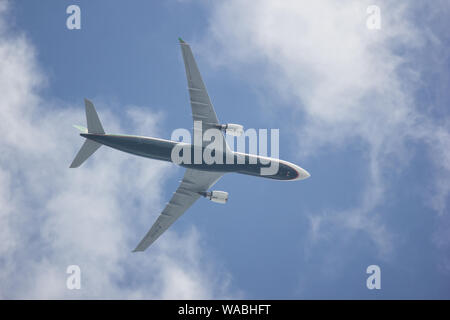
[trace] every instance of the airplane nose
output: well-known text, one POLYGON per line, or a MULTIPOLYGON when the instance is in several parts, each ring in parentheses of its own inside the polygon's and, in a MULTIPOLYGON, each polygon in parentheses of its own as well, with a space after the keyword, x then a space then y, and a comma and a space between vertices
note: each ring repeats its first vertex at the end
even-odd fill
POLYGON ((301 168, 300 167, 299 173, 300 179, 305 179, 310 177, 311 176, 305 169, 301 168))
POLYGON ((298 173, 298 176, 291 180, 301 180, 309 178, 310 176, 309 172, 297 165, 290 163, 287 164, 298 173))

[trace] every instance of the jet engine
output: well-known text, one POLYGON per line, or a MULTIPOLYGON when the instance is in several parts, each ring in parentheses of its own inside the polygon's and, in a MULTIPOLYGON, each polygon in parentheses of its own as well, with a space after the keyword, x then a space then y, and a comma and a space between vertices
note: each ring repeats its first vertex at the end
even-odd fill
POLYGON ((244 132, 244 128, 242 125, 229 123, 230 124, 224 124, 220 125, 220 129, 225 131, 225 133, 234 136, 241 136, 244 132))
POLYGON ((228 198, 228 192, 213 190, 215 191, 208 192, 204 192, 200 194, 212 201, 215 202, 219 203, 224 204, 227 202, 228 198))

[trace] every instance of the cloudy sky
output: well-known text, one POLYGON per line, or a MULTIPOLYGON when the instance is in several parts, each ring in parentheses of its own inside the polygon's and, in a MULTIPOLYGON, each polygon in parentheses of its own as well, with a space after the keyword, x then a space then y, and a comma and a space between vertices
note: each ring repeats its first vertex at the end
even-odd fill
POLYGON ((0 108, 2 116, 0 149, 0 298, 127 298, 208 298, 305 299, 450 298, 450 118, 448 17, 450 9, 449 1, 276 1, 134 1, 132 6, 123 1, 1 1, 0 6, 0 108), (224 206, 201 199, 145 253, 130 253, 169 200, 184 171, 172 164, 135 157, 103 147, 79 169, 68 168, 82 141, 72 124, 85 124, 83 97, 93 100, 106 131, 170 138, 173 129, 192 127, 184 69, 177 37, 190 43, 220 120, 255 128, 280 128, 280 157, 306 168, 312 175, 308 180, 288 183, 231 174, 219 181, 214 188, 230 192, 230 201, 224 206), (66 29, 66 8, 73 3, 81 7, 81 30, 66 29), (66 289, 66 267, 80 265, 82 286, 79 291, 66 289), (366 267, 377 264, 381 269, 381 290, 366 289, 366 267), (381 30, 367 29, 367 6, 375 4, 381 9, 381 30))

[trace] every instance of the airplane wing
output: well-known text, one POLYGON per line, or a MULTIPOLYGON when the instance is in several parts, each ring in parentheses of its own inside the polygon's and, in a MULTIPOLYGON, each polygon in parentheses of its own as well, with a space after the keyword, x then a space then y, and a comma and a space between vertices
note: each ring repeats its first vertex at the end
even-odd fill
MULTIPOLYGON (((165 208, 142 241, 139 244, 134 251, 144 251, 188 209, 200 196, 199 192, 205 192, 217 182, 224 173, 216 172, 203 171, 192 169, 187 169, 180 185, 165 208)), ((214 109, 189 45, 179 38, 186 71, 193 121, 202 121, 202 130, 204 131, 210 128, 215 128, 219 123, 214 109)), ((227 145, 222 134, 225 147, 227 145)))
POLYGON ((192 169, 187 169, 180 185, 163 211, 146 235, 138 245, 133 252, 145 250, 179 218, 200 196, 199 192, 205 192, 217 182, 224 173, 216 172, 203 171, 192 169))
MULTIPOLYGON (((193 119, 195 121, 202 121, 202 126, 203 132, 211 128, 215 128, 219 123, 217 116, 212 103, 209 97, 206 87, 204 83, 190 47, 186 42, 179 38, 185 67, 191 106, 193 119)), ((226 146, 225 139, 222 134, 224 145, 226 146)))

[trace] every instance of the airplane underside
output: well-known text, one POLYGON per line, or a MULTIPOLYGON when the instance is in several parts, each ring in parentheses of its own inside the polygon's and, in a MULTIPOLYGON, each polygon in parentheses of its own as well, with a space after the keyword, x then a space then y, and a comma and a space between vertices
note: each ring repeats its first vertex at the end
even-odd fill
POLYGON ((228 200, 228 192, 216 190, 208 191, 225 173, 232 172, 286 181, 302 180, 310 176, 307 171, 292 163, 278 159, 230 151, 222 132, 233 135, 239 135, 243 133, 243 125, 229 123, 221 124, 218 119, 206 89, 189 45, 181 39, 179 39, 186 71, 191 108, 194 125, 194 131, 204 138, 204 133, 211 129, 220 130, 218 135, 214 137, 214 143, 221 142, 222 148, 216 150, 208 145, 204 146, 203 141, 197 144, 194 136, 194 145, 162 139, 127 135, 106 134, 91 101, 85 99, 85 107, 87 127, 74 126, 83 133, 79 134, 86 139, 71 164, 70 168, 76 168, 80 166, 95 152, 103 145, 132 154, 148 158, 176 163, 186 168, 184 175, 176 191, 143 239, 139 243, 133 251, 144 251, 155 241, 191 206, 202 196, 214 202, 225 204, 228 200))
MULTIPOLYGON (((261 169, 270 167, 270 164, 263 164, 257 157, 247 154, 242 154, 239 156, 235 153, 227 158, 225 153, 222 154, 220 162, 207 164, 202 156, 199 164, 194 157, 194 146, 190 145, 191 157, 189 163, 180 163, 180 166, 187 168, 206 171, 210 171, 227 173, 232 172, 262 177, 279 180, 292 180, 298 177, 298 173, 289 166, 283 163, 278 163, 277 171, 273 174, 269 175, 261 175, 261 169)), ((124 135, 102 134, 89 134, 82 133, 80 135, 88 139, 121 151, 152 159, 172 162, 172 151, 178 142, 156 138, 124 135)), ((204 148, 201 152, 203 155, 204 148)))

